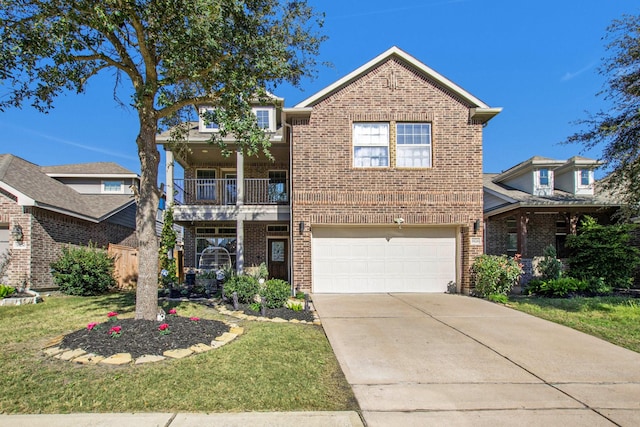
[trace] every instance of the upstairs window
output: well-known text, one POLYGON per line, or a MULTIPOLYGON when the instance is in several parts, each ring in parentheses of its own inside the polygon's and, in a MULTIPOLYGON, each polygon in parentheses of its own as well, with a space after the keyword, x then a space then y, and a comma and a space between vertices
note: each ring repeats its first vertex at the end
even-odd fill
POLYGON ((396 163, 397 167, 420 168, 426 168, 431 167, 431 123, 398 123, 396 127, 397 147, 397 156, 396 163))
POLYGON ((252 109, 256 116, 258 127, 272 132, 276 130, 275 119, 275 109, 267 107, 256 107, 252 109))
POLYGON ((587 187, 591 184, 590 175, 590 171, 586 169, 584 169, 579 171, 579 185, 583 187, 587 187))
POLYGON ((538 180, 539 187, 548 187, 549 185, 549 170, 547 169, 541 169, 537 172, 539 173, 538 180))
POLYGON ((123 194, 124 192, 124 185, 122 181, 103 181, 102 186, 102 193, 119 194, 123 194))
POLYGON ((389 123, 353 123, 353 163, 354 167, 362 168, 371 167, 389 167, 389 123))
POLYGON ((199 127, 201 132, 216 132, 220 130, 220 128, 218 124, 212 121, 210 117, 209 118, 209 113, 216 111, 211 108, 201 109, 200 116, 200 125, 199 127))

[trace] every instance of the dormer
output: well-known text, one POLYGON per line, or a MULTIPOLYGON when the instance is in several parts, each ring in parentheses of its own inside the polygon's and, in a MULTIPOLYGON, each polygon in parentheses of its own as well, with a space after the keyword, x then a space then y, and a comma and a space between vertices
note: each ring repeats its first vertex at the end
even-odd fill
MULTIPOLYGON (((276 133, 279 127, 281 121, 280 112, 284 103, 284 99, 271 94, 267 94, 272 101, 267 102, 268 105, 262 105, 258 103, 252 105, 252 111, 256 118, 258 127, 270 133, 276 133)), ((220 128, 218 124, 205 119, 207 111, 214 111, 214 107, 205 105, 198 108, 199 116, 199 124, 198 128, 199 132, 206 133, 218 132, 220 128)))
POLYGON ((553 172, 565 162, 543 157, 535 156, 519 164, 496 176, 493 181, 496 183, 500 183, 536 196, 552 196, 554 193, 554 187, 555 181, 553 172))
POLYGON ((587 196, 594 196, 594 169, 600 164, 595 160, 589 159, 584 157, 574 156, 568 160, 555 171, 555 187, 560 190, 568 192, 576 195, 587 196))

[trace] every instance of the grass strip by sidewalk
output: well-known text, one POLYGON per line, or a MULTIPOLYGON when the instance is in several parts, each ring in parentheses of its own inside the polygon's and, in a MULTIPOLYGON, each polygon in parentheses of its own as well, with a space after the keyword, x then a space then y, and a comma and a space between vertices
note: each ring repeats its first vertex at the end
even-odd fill
POLYGON ((507 305, 517 310, 570 327, 605 340, 617 345, 640 353, 640 299, 629 297, 610 296, 612 297, 599 297, 549 298, 527 297, 511 297, 507 305))
MULTIPOLYGON (((0 378, 0 413, 137 412, 198 412, 356 410, 357 403, 321 328, 316 326, 259 322, 244 322, 245 334, 224 347, 180 360, 124 367, 84 366, 45 357, 41 349, 52 337, 85 327, 88 322, 104 320, 107 312, 116 311, 127 317, 133 315, 134 303, 131 295, 118 294, 91 298, 69 297, 49 297, 41 304, 0 308, 0 364, 2 371, 0 378)), ((220 316, 213 310, 197 304, 182 302, 177 307, 181 315, 221 320, 220 316)))

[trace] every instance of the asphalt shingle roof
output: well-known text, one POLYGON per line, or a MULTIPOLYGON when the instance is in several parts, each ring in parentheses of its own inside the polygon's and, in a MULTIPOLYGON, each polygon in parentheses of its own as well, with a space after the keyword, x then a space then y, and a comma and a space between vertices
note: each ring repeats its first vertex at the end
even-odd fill
POLYGON ((47 175, 41 167, 11 154, 1 154, 0 159, 0 180, 22 194, 34 200, 36 205, 42 208, 79 215, 98 222, 117 212, 134 202, 132 195, 107 195, 81 194, 66 185, 47 175))

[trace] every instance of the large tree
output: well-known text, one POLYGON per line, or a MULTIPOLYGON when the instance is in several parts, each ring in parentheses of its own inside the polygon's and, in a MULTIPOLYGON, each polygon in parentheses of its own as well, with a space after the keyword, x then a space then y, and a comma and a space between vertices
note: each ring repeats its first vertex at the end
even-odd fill
POLYGON ((585 119, 578 122, 585 128, 568 138, 568 142, 582 144, 588 149, 604 146, 601 158, 604 168, 610 173, 604 183, 611 191, 615 191, 627 204, 626 215, 637 215, 640 204, 640 16, 626 15, 613 22, 608 28, 605 36, 607 53, 599 70, 600 74, 607 79, 606 87, 599 93, 607 102, 610 109, 591 114, 585 119))
POLYGON ((320 35, 321 16, 304 1, 250 0, 1 0, 0 5, 0 111, 28 103, 39 110, 46 111, 51 108, 57 95, 70 91, 83 92, 88 80, 97 74, 110 71, 115 85, 131 91, 130 105, 137 110, 140 125, 136 141, 141 168, 141 182, 136 196, 137 208, 136 220, 140 262, 135 315, 137 319, 155 319, 157 308, 158 260, 158 241, 155 230, 155 220, 160 194, 157 181, 160 156, 155 139, 160 125, 180 122, 195 111, 194 106, 206 104, 219 108, 216 121, 239 138, 239 149, 251 154, 262 152, 268 154, 269 142, 252 116, 250 102, 266 98, 268 90, 285 81, 297 86, 302 78, 314 74, 319 46, 324 37, 320 35))

